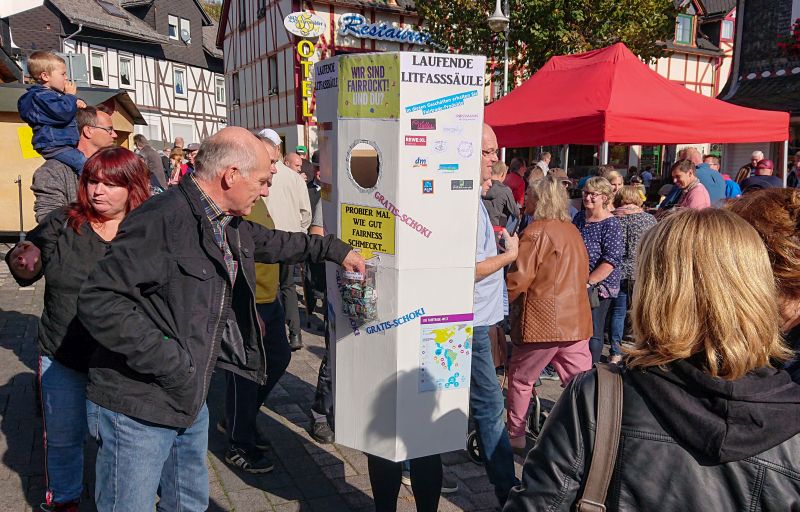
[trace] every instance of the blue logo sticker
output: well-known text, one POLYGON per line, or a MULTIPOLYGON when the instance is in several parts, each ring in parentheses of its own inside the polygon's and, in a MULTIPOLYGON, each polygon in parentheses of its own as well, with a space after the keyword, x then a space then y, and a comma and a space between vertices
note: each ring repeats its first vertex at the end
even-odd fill
POLYGON ((425 194, 433 194, 434 192, 434 184, 433 180, 423 180, 422 183, 422 193, 425 194))

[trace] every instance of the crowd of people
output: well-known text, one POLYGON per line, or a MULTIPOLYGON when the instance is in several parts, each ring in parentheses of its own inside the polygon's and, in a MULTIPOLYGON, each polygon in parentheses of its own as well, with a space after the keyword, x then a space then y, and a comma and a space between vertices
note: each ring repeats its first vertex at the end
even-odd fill
MULTIPOLYGON (((584 488, 595 445, 597 373, 592 367, 604 360, 622 374, 621 438, 605 504, 609 509, 668 510, 791 510, 800 507, 800 436, 800 236, 800 192, 769 179, 774 165, 759 154, 735 181, 719 172, 719 159, 687 147, 670 169, 672 181, 655 209, 645 203, 656 179, 648 169, 625 176, 606 165, 579 182, 580 202, 572 202, 573 181, 545 152, 530 170, 523 159, 500 162, 494 130, 483 125, 474 293, 474 320, 469 402, 480 452, 499 507, 506 511, 573 510, 584 488), (549 365, 566 388, 530 452, 525 430, 533 386, 549 365), (514 453, 528 453, 521 481, 515 476, 514 453), (506 329, 511 339, 510 355, 495 359, 496 347, 506 348, 506 329), (498 365, 508 374, 507 401, 498 379, 498 365)), ((209 496, 206 456, 209 428, 207 400, 212 372, 225 372, 225 415, 215 427, 228 437, 225 462, 246 473, 272 472, 271 441, 255 427, 259 409, 286 371, 293 351, 303 348, 295 282, 296 266, 302 263, 307 315, 325 292, 324 260, 363 274, 364 258, 335 236, 325 233, 320 201, 319 160, 301 146, 283 155, 281 137, 269 128, 256 133, 230 126, 194 145, 179 140, 162 156, 141 135, 134 136, 135 153, 116 145, 112 119, 107 111, 78 103, 60 57, 40 51, 30 56, 29 69, 39 82, 20 99, 20 114, 33 127, 35 147, 48 159, 33 175, 37 227, 5 257, 13 277, 24 286, 45 277, 45 298, 38 334, 47 477, 46 510, 76 512, 83 488, 83 449, 87 436, 97 441, 95 500, 100 511, 206 510, 209 496)), ((437 511, 441 493, 458 488, 443 475, 440 453, 400 463, 368 455, 368 470, 377 512, 394 512, 401 483, 410 484, 419 512, 437 511)), ((317 443, 333 443, 331 374, 325 350, 308 430, 317 443)), ((327 308, 323 308, 326 350, 331 344, 327 308)), ((800 153, 792 171, 800 170, 800 153)))

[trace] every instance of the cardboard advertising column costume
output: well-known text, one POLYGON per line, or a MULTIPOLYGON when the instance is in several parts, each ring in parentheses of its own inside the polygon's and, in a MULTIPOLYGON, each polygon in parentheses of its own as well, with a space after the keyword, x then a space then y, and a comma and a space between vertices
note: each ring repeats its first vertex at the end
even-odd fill
POLYGON ((327 267, 329 316, 334 332, 331 345, 334 373, 336 443, 395 461, 462 449, 466 439, 472 343, 472 319, 476 236, 480 186, 480 168, 485 57, 423 53, 399 52, 339 56, 316 64, 315 77, 323 204, 326 228, 362 252, 367 261, 367 276, 350 275, 331 265, 327 267))

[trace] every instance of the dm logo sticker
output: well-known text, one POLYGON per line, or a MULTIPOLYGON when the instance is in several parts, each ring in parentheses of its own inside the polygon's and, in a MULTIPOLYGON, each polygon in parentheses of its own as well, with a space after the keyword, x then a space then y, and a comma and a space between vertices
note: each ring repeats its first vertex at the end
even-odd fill
POLYGON ((418 157, 415 161, 413 165, 414 168, 427 168, 428 166, 427 159, 420 157, 418 157))

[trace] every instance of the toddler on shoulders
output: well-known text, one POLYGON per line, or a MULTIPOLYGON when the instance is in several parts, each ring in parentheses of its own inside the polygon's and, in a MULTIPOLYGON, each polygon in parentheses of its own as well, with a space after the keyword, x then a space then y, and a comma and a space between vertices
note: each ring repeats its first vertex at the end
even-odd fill
POLYGON ((65 61, 53 52, 37 51, 28 56, 28 72, 36 81, 18 101, 18 110, 21 118, 30 125, 34 132, 32 142, 34 148, 46 159, 55 159, 71 167, 80 175, 86 156, 76 148, 79 138, 76 120, 77 108, 83 108, 87 105, 76 96, 77 89, 75 84, 67 79, 67 70, 65 61))

